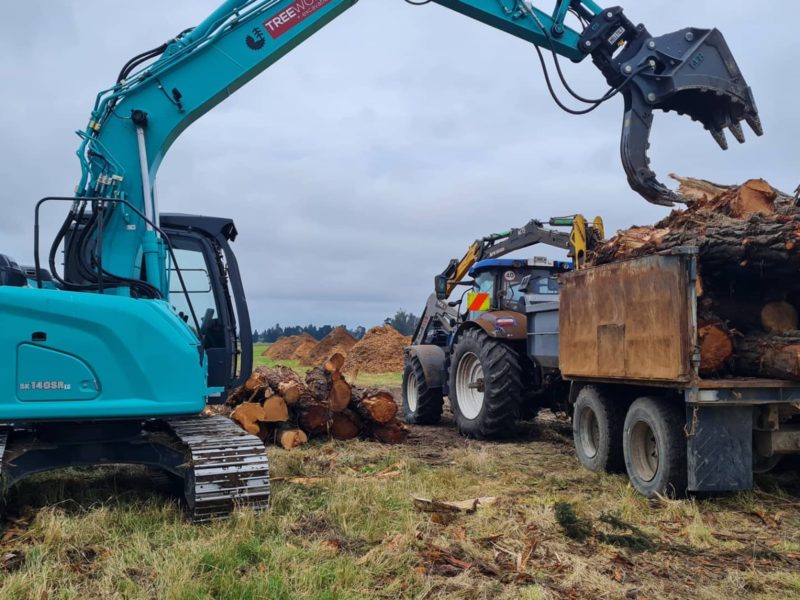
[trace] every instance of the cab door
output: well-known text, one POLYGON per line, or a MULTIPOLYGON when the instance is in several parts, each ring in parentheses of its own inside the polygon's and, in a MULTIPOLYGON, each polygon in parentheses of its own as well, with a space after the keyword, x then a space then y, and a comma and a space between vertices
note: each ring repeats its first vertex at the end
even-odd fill
POLYGON ((236 259, 228 243, 237 236, 231 220, 183 215, 162 215, 162 228, 169 237, 177 264, 170 265, 170 301, 175 309, 198 334, 206 353, 209 367, 208 386, 224 388, 226 392, 244 382, 252 370, 252 336, 246 302, 236 259), (178 276, 178 269, 183 279, 185 290, 178 276))

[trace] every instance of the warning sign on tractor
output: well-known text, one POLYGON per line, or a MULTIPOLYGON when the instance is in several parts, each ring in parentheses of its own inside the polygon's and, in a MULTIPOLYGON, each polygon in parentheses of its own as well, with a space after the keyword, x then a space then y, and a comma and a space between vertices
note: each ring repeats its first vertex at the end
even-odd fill
POLYGON ((469 292, 467 295, 467 301, 468 311, 472 312, 485 311, 489 311, 491 306, 490 293, 474 292, 469 292))

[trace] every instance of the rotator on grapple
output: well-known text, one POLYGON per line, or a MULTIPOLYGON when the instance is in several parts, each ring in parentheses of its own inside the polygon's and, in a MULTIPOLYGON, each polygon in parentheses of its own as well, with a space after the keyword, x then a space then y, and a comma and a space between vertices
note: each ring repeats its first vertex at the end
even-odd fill
MULTIPOLYGON (((48 198, 37 205, 36 240, 39 234, 38 211, 43 204, 68 200, 71 208, 51 247, 48 275, 39 263, 27 271, 0 256, 0 362, 0 418, 3 467, 12 482, 31 473, 63 466, 70 455, 78 463, 129 462, 158 466, 183 479, 190 505, 196 505, 196 483, 214 504, 213 517, 225 516, 238 501, 262 509, 268 502, 266 458, 254 440, 225 443, 229 432, 212 420, 197 417, 211 397, 222 395, 249 370, 249 322, 235 261, 226 244, 236 236, 233 223, 220 223, 193 240, 211 221, 193 224, 189 215, 175 232, 162 219, 155 190, 157 171, 173 143, 192 123, 354 5, 357 0, 226 0, 203 22, 150 51, 137 55, 124 66, 114 84, 98 95, 78 151, 82 174, 73 198, 48 198), (177 466, 172 451, 152 452, 142 446, 164 432, 172 438, 163 448, 178 448, 186 460, 177 466), (201 277, 200 286, 186 285, 190 275, 201 277), (63 248, 64 270, 59 273, 56 259, 63 248), (210 467, 203 481, 197 472, 200 464, 210 467), (42 445, 69 450, 45 452, 42 445), (83 442, 75 431, 87 433, 83 442)), ((658 182, 649 167, 646 153, 653 110, 676 110, 700 121, 723 146, 725 127, 742 141, 741 120, 762 133, 754 100, 722 36, 716 31, 689 29, 657 38, 627 19, 620 8, 603 9, 591 0, 558 0, 549 14, 525 0, 432 0, 420 3, 441 5, 533 44, 545 66, 540 47, 552 51, 560 78, 575 99, 587 104, 587 113, 618 94, 624 95, 626 113, 622 139, 623 164, 632 187, 651 202, 669 204, 681 199, 658 182), (591 56, 612 89, 597 99, 586 99, 569 89, 558 62, 558 55, 577 62, 591 56), (567 14, 576 15, 581 31, 565 26, 567 14)), ((555 97, 546 68, 548 86, 555 97)))

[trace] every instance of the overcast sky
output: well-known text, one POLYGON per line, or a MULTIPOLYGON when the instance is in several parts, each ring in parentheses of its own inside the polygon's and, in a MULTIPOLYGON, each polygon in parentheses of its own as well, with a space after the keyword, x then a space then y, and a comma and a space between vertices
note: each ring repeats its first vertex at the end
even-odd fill
MULTIPOLYGON (((653 222, 668 211, 648 204, 628 188, 617 151, 623 105, 619 97, 587 117, 562 114, 547 94, 533 49, 528 44, 434 4, 414 8, 400 0, 364 0, 191 127, 172 148, 159 173, 161 210, 234 217, 241 235, 235 246, 243 271, 255 328, 308 322, 374 326, 400 307, 420 313, 435 276, 475 238, 537 218, 576 213, 604 216, 608 230, 653 222)), ((202 20, 220 0, 28 0, 23 3, 4 0, 4 33, 0 37, 2 218, 0 251, 28 263, 32 258, 33 206, 44 195, 71 194, 79 176, 74 130, 84 128, 95 94, 112 82, 124 61, 202 20)), ((691 25, 721 28, 755 93, 767 134, 758 140, 746 129, 750 141, 723 154, 703 128, 687 119, 659 113, 653 136, 653 167, 662 178, 673 172, 730 184, 758 176, 787 191, 800 184, 797 43, 793 14, 797 2, 772 0, 768 17, 754 17, 755 3, 736 0, 630 2, 626 12, 656 35, 691 25)), ((580 65, 566 64, 568 78, 585 94, 601 95, 605 82, 589 60, 580 65)), ((540 6, 549 10, 553 0, 542 0, 540 6)))

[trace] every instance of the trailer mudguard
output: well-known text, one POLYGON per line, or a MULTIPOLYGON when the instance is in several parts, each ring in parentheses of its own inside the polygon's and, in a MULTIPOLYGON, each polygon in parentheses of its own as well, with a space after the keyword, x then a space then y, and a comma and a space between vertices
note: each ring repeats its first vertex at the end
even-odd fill
POLYGON ((753 406, 697 406, 687 405, 687 446, 688 491, 705 492, 738 491, 751 489, 753 485, 752 445, 753 429, 753 406))

